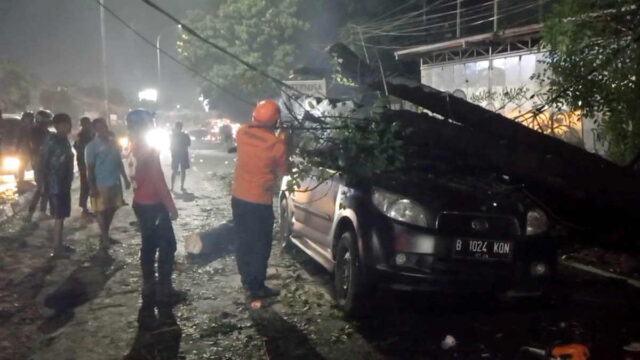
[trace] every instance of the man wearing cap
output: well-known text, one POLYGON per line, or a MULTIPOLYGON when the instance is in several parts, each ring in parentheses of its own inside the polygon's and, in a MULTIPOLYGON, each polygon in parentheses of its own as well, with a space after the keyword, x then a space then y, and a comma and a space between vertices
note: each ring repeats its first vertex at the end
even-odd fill
POLYGON ((232 193, 232 206, 234 225, 237 232, 237 240, 236 259, 243 286, 248 293, 248 300, 252 301, 279 295, 277 291, 265 285, 268 260, 270 256, 274 218, 272 203, 274 194, 279 188, 279 179, 286 174, 288 156, 285 142, 274 133, 280 117, 280 107, 275 101, 266 100, 258 103, 253 113, 252 122, 242 126, 237 133, 237 158, 232 193))

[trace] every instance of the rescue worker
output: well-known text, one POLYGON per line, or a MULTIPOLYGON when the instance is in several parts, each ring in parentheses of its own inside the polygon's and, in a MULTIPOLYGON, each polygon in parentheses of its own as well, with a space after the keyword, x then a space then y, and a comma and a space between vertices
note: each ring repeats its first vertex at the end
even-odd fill
POLYGON ((140 109, 129 112, 126 119, 131 141, 131 151, 128 164, 134 191, 133 208, 137 217, 142 239, 140 258, 143 281, 142 298, 153 298, 157 301, 164 304, 176 304, 186 299, 186 293, 174 289, 172 283, 172 276, 175 258, 176 242, 172 221, 178 219, 178 212, 168 187, 162 170, 158 151, 147 144, 144 139, 146 133, 154 127, 153 115, 148 111, 140 109), (157 281, 156 278, 156 254, 157 258, 157 281))
POLYGON ((271 251, 274 216, 272 204, 274 194, 279 188, 279 179, 286 174, 288 157, 285 141, 274 134, 280 117, 280 107, 275 101, 266 100, 257 104, 252 117, 252 122, 242 126, 236 134, 237 152, 237 160, 232 191, 232 208, 234 225, 237 236, 236 260, 243 286, 247 292, 248 300, 254 305, 253 301, 279 295, 279 291, 269 288, 265 284, 268 261, 271 251))

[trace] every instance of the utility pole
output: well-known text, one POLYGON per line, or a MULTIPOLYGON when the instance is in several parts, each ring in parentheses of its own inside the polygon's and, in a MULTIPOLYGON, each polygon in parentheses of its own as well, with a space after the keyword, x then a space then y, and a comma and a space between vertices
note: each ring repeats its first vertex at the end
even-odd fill
POLYGON ((462 0, 457 0, 456 22, 456 37, 459 38, 460 38, 461 34, 461 6, 462 0))
MULTIPOLYGON (((162 87, 161 64, 161 39, 164 31, 168 29, 173 29, 177 27, 172 26, 171 27, 163 29, 158 33, 156 40, 156 46, 157 68, 157 81, 156 88, 158 91, 158 99, 156 105, 159 107, 160 100, 162 92, 162 87)), ((177 28, 178 30, 182 29, 181 25, 178 25, 177 28)))
POLYGON ((425 40, 427 37, 429 32, 426 27, 427 19, 426 9, 427 7, 427 0, 423 0, 423 14, 422 18, 423 26, 425 26, 424 33, 425 40))
POLYGON ((108 87, 107 68, 107 59, 106 40, 105 21, 104 4, 104 0, 99 0, 100 20, 101 37, 102 57, 103 80, 104 94, 104 109, 107 123, 110 125, 110 116, 108 87))
POLYGON ((494 13, 493 20, 493 31, 496 32, 497 32, 498 28, 498 0, 493 0, 493 15, 494 13))
MULTIPOLYGON (((160 33, 157 37, 156 42, 157 54, 156 52, 157 58, 157 83, 156 87, 159 93, 161 92, 161 82, 162 84, 161 77, 161 61, 160 42, 162 33, 160 31, 160 33)), ((159 101, 159 99, 158 98, 157 106, 159 101)))
POLYGON ((539 23, 541 24, 543 23, 544 15, 544 11, 543 7, 544 3, 544 0, 539 0, 539 6, 538 4, 539 12, 539 23))

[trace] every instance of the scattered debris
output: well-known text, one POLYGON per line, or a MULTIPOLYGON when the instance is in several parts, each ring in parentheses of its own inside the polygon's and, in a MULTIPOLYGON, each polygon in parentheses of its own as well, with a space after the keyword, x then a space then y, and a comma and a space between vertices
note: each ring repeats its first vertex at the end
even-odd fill
POLYGON ((457 344, 457 342, 455 338, 451 335, 447 335, 442 341, 441 344, 441 348, 444 350, 448 350, 456 346, 457 344))

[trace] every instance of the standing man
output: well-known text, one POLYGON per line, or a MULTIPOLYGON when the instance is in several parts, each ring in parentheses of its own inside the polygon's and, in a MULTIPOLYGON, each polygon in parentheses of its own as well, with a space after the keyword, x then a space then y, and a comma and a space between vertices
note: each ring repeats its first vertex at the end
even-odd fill
POLYGON ((74 166, 74 155, 68 137, 72 127, 71 119, 68 114, 60 113, 53 116, 53 122, 56 132, 48 135, 40 151, 38 165, 39 180, 38 185, 40 193, 49 198, 51 214, 54 219, 54 257, 64 257, 75 250, 70 247, 63 245, 63 233, 64 219, 70 216, 71 206, 71 185, 73 180, 74 166))
POLYGON ((234 225, 237 231, 237 245, 236 258, 243 285, 248 292, 249 302, 278 295, 279 291, 269 288, 265 284, 268 261, 271 250, 274 219, 272 203, 274 194, 279 187, 278 180, 287 173, 287 151, 285 142, 274 134, 280 115, 280 107, 275 101, 266 100, 257 104, 253 113, 252 122, 241 127, 238 132, 236 138, 238 153, 232 192, 232 206, 234 225))
POLYGON ((31 157, 30 154, 30 132, 34 125, 35 114, 31 112, 24 112, 21 117, 21 127, 18 136, 18 151, 20 159, 20 167, 18 171, 17 178, 18 189, 23 188, 25 173, 26 169, 31 157))
POLYGON ((101 248, 107 249, 110 243, 109 230, 115 214, 118 208, 124 206, 124 202, 120 178, 124 179, 125 187, 129 190, 130 184, 121 157, 121 152, 112 135, 104 118, 98 118, 93 121, 93 128, 96 134, 93 140, 86 146, 85 157, 87 168, 87 174, 93 210, 97 213, 97 217, 101 232, 101 248))
POLYGON ((128 161, 134 188, 133 208, 138 221, 142 239, 140 258, 143 281, 142 297, 148 299, 156 296, 157 301, 164 304, 176 304, 186 299, 186 293, 173 289, 172 278, 176 247, 176 240, 171 221, 178 219, 178 212, 167 185, 161 165, 158 151, 149 146, 144 139, 146 132, 154 127, 153 115, 148 110, 132 110, 127 116, 127 124, 131 141, 131 156, 128 161), (157 258, 157 283, 156 280, 156 254, 157 258))
POLYGON ((31 128, 30 137, 30 154, 35 180, 37 187, 28 209, 27 222, 30 222, 40 201, 40 211, 43 216, 46 216, 47 202, 48 201, 47 196, 41 193, 41 189, 43 189, 40 178, 40 168, 39 163, 41 150, 46 139, 50 133, 48 129, 53 116, 48 110, 41 110, 36 113, 35 118, 36 125, 31 128))
POLYGON ((81 129, 74 144, 74 148, 77 156, 77 162, 80 178, 80 187, 79 206, 82 210, 82 215, 93 215, 88 209, 87 204, 90 190, 89 185, 86 162, 85 159, 85 149, 89 143, 94 139, 94 133, 90 118, 86 117, 82 117, 80 120, 81 129))
POLYGON ((184 187, 186 176, 186 170, 190 168, 189 154, 188 150, 191 145, 191 141, 189 135, 182 131, 183 127, 183 122, 176 122, 172 135, 171 140, 172 173, 171 178, 171 191, 174 191, 174 184, 178 173, 180 172, 181 176, 181 191, 185 193, 185 187, 184 187))
POLYGON ((232 149, 234 145, 233 140, 233 131, 231 125, 227 123, 225 123, 219 127, 219 133, 220 135, 226 151, 228 152, 232 149))

